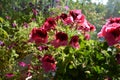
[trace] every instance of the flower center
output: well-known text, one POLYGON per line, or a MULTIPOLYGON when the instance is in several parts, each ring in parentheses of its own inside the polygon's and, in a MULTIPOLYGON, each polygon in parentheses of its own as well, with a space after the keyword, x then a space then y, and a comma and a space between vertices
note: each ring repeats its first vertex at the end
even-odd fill
POLYGON ((40 38, 45 38, 47 36, 47 32, 43 30, 44 31, 38 30, 40 31, 37 31, 38 36, 42 37, 40 38))
POLYGON ((67 34, 61 32, 56 35, 56 39, 59 39, 61 41, 67 40, 68 38, 67 34))
POLYGON ((113 34, 115 38, 118 37, 119 37, 120 33, 120 28, 118 28, 112 32, 112 36, 113 34))

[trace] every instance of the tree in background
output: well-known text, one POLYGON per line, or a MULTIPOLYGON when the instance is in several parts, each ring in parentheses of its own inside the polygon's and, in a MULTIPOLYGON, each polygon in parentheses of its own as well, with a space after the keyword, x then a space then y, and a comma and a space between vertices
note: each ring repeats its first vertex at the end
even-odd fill
POLYGON ((105 18, 114 17, 119 17, 120 16, 119 12, 120 8, 120 0, 108 0, 108 2, 106 6, 107 10, 106 8, 107 12, 105 18))

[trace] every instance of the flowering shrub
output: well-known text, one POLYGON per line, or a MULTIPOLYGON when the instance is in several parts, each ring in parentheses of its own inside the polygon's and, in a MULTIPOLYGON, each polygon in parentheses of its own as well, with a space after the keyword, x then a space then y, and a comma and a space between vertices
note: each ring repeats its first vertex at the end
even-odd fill
POLYGON ((3 66, 0 66, 0 79, 23 80, 27 79, 26 80, 30 79, 37 80, 41 79, 42 80, 47 80, 45 79, 54 80, 102 80, 106 79, 108 80, 112 79, 115 80, 120 79, 120 66, 119 39, 119 23, 120 19, 119 18, 115 18, 109 19, 107 23, 103 26, 101 30, 98 34, 99 40, 95 40, 91 39, 91 32, 92 34, 96 30, 95 26, 90 23, 86 18, 84 14, 82 14, 81 10, 71 10, 67 13, 61 13, 60 15, 48 17, 47 19, 43 19, 45 18, 35 10, 32 10, 36 20, 34 20, 26 24, 26 22, 20 25, 16 25, 16 22, 14 21, 15 25, 10 27, 9 29, 10 25, 8 18, 4 23, 0 23, 2 24, 0 30, 1 31, 0 36, 1 34, 0 41, 0 54, 1 52, 0 59, 0 64, 3 66), (104 38, 105 39, 104 41, 100 40, 104 38), (35 15, 40 15, 38 16, 35 15))

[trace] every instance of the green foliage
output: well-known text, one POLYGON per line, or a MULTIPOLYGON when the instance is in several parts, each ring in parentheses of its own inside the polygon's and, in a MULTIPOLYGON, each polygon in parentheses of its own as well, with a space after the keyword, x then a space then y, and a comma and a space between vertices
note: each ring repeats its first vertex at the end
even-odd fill
MULTIPOLYGON (((61 63, 57 65, 61 67, 58 68, 58 71, 56 73, 56 79, 59 78, 59 80, 73 80, 73 79, 77 80, 81 79, 79 80, 102 80, 106 77, 104 76, 109 76, 115 78, 115 79, 119 79, 120 78, 115 76, 120 76, 119 72, 120 70, 118 69, 120 69, 116 62, 114 58, 114 51, 109 51, 107 50, 108 46, 105 46, 107 45, 103 43, 101 44, 100 42, 92 40, 88 41, 86 41, 82 40, 80 46, 82 47, 78 50, 73 50, 67 47, 65 48, 64 52, 68 54, 65 57, 64 61, 59 62, 57 63, 61 63), (113 68, 113 66, 116 67, 116 68, 113 68), (115 69, 118 68, 116 69, 118 70, 114 70, 115 69), (111 70, 112 68, 113 70, 111 70), (116 72, 117 74, 115 74, 116 72)), ((63 54, 62 52, 61 55, 63 54)))

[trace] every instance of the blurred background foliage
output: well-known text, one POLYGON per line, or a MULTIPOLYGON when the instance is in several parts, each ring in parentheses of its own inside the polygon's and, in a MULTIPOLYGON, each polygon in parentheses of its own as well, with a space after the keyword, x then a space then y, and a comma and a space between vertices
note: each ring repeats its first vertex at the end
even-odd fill
MULTIPOLYGON (((92 0, 75 0, 77 1, 73 0, 0 0, 0 16, 3 18, 5 18, 5 16, 11 16, 12 18, 11 22, 12 21, 16 19, 17 19, 17 22, 21 24, 23 21, 28 22, 30 22, 30 18, 32 18, 34 17, 30 15, 32 11, 33 7, 35 9, 37 9, 37 11, 42 13, 46 18, 52 15, 57 15, 61 13, 62 12, 66 12, 65 8, 66 9, 67 8, 68 10, 73 9, 81 9, 82 11, 82 13, 84 13, 88 20, 89 21, 96 26, 97 30, 95 31, 99 32, 102 26, 105 22, 105 20, 111 17, 115 17, 119 16, 120 10, 119 12, 120 6, 120 1, 118 0, 107 0, 109 1, 105 4, 99 3, 93 3, 92 0), (18 18, 21 17, 20 19, 18 18)), ((97 1, 100 2, 99 0, 97 1)), ((104 0, 100 0, 102 1, 104 0)))

